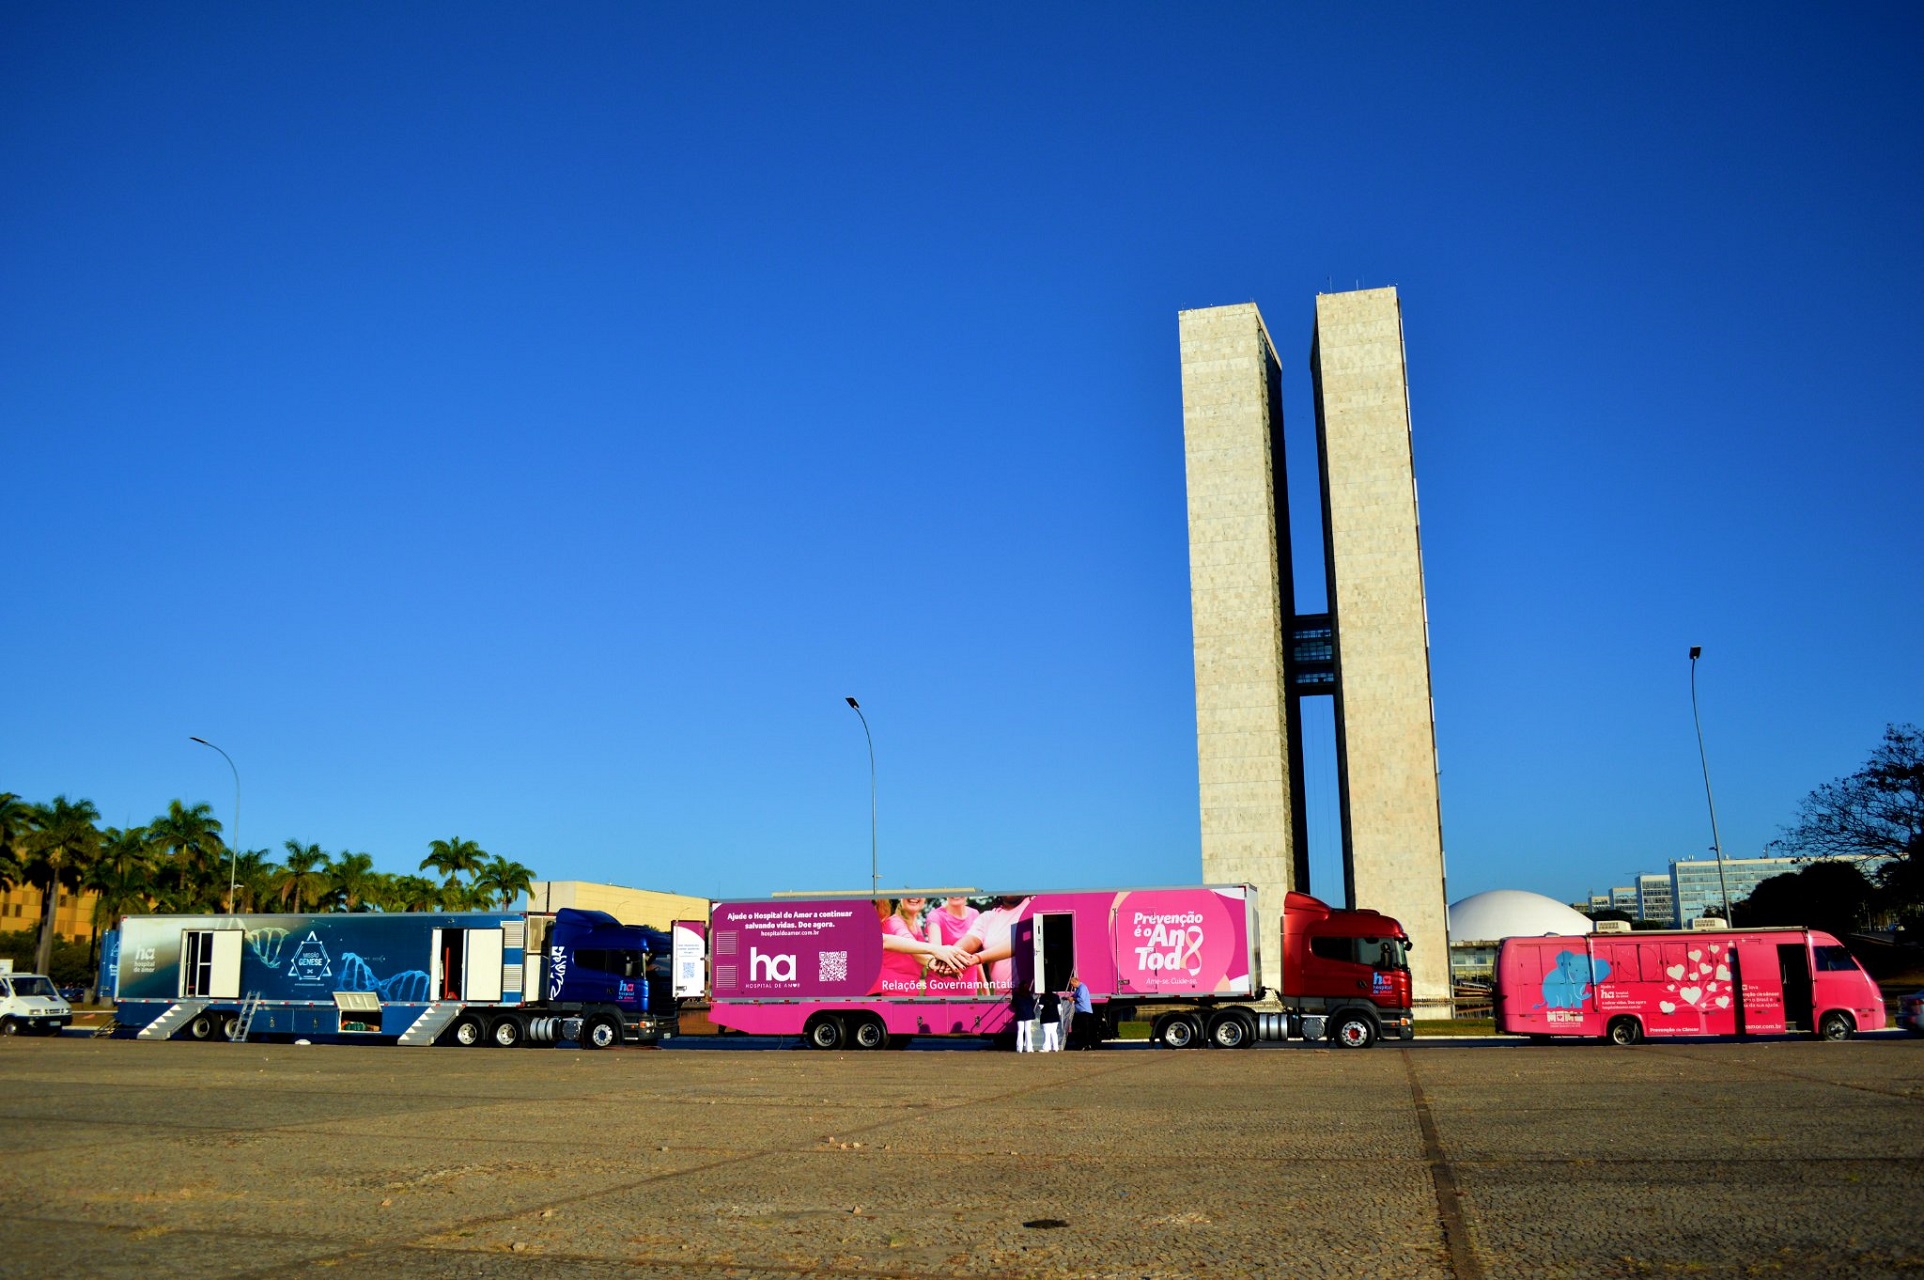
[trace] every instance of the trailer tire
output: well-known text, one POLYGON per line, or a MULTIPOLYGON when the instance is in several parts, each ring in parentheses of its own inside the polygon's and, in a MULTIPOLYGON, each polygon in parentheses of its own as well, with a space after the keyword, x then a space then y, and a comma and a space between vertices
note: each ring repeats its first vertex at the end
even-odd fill
POLYGON ((1856 1030, 1855 1022, 1850 1014, 1837 1010, 1833 1010, 1823 1015, 1818 1024, 1816 1033, 1818 1038, 1828 1041, 1844 1041, 1853 1037, 1856 1030))
POLYGON ((1153 1039, 1164 1047, 1172 1049, 1185 1049, 1195 1047, 1202 1039, 1201 1030, 1194 1018, 1187 1014, 1170 1014, 1160 1019, 1153 1029, 1153 1039))
POLYGON ((460 1047, 476 1047, 486 1042, 486 1028, 478 1016, 471 1014, 464 1014, 457 1018, 447 1033, 450 1044, 460 1047))
POLYGON ((514 1048, 522 1045, 526 1037, 526 1029, 518 1018, 511 1016, 503 1016, 495 1020, 490 1029, 489 1041, 492 1046, 503 1048, 514 1048))
POLYGON ((1255 1039, 1255 1028, 1245 1015, 1235 1012, 1220 1013, 1211 1020, 1208 1026, 1208 1036, 1211 1046, 1220 1049, 1237 1049, 1249 1047, 1255 1039))
POLYGON ((1606 1031, 1606 1040, 1613 1045, 1625 1047, 1636 1045, 1642 1038, 1641 1027, 1635 1018, 1624 1016, 1612 1020, 1606 1031))
POLYGON ((618 1020, 605 1014, 591 1016, 585 1021, 581 1035, 580 1045, 583 1049, 600 1050, 618 1046, 622 1040, 622 1030, 618 1020))
POLYGON ((850 1029, 850 1038, 854 1048, 862 1050, 879 1050, 887 1047, 889 1038, 885 1024, 877 1017, 870 1015, 855 1020, 850 1029))
POLYGON ((1338 1047, 1350 1049, 1366 1049, 1374 1044, 1379 1035, 1376 1023, 1367 1015, 1356 1011, 1337 1015, 1331 1022, 1325 1037, 1338 1047))
POLYGON ((805 1026, 804 1039, 809 1048, 819 1050, 833 1050, 841 1047, 845 1037, 844 1027, 839 1018, 830 1014, 818 1014, 805 1026))
POLYGON ((216 1016, 208 1013, 201 1013, 193 1018, 186 1026, 185 1031, 188 1038, 197 1041, 206 1041, 212 1038, 216 1030, 216 1016))
POLYGON ((229 1042, 239 1042, 241 1035, 241 1020, 239 1014, 230 1014, 224 1020, 221 1027, 221 1037, 229 1042))

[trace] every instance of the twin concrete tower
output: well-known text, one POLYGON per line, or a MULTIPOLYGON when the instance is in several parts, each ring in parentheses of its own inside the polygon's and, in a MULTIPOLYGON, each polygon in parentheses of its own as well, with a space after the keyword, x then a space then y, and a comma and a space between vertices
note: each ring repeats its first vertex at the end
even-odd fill
MULTIPOLYGON (((1189 525, 1204 880, 1257 884, 1268 919, 1277 920, 1284 892, 1309 885, 1300 703, 1305 696, 1334 696, 1345 899, 1400 919, 1414 941, 1410 957, 1418 1015, 1447 1016, 1450 994, 1445 894, 1427 631, 1399 297, 1393 288, 1318 295, 1310 358, 1316 416, 1328 613, 1296 613, 1282 432, 1281 367, 1264 321, 1253 303, 1186 311, 1179 316, 1189 525)), ((1264 984, 1280 990, 1280 949, 1273 935, 1264 939, 1264 984)))

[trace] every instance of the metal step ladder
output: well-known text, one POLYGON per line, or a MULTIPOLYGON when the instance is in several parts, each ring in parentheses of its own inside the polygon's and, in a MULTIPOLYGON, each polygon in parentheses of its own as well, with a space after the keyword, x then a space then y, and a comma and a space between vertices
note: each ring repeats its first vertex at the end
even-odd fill
POLYGON ((211 1002, 207 999, 196 998, 182 1000, 172 1005, 160 1016, 139 1031, 136 1038, 150 1040, 165 1040, 206 1009, 211 1002))
POLYGON ((464 1005, 456 1001, 432 1003, 399 1038, 397 1043, 403 1046, 432 1046, 440 1035, 462 1012, 464 1005))
POLYGON ((257 991, 248 995, 244 1000, 238 1015, 237 1025, 233 1040, 239 1044, 247 1041, 255 1017, 262 1003, 262 995, 257 991))

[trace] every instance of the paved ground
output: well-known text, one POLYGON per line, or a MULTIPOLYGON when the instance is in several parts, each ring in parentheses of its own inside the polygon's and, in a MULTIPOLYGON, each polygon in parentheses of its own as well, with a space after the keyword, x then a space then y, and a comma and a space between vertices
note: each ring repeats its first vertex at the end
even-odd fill
POLYGON ((1355 1053, 1310 1049, 1058 1054, 482 1050, 150 1044, 69 1038, 0 1040, 0 1275, 247 1276, 326 1266, 341 1274, 543 1277, 1048 1276, 1332 1275, 1402 1277, 1876 1275, 1924 1273, 1924 1040, 1600 1047, 1435 1042, 1355 1053))

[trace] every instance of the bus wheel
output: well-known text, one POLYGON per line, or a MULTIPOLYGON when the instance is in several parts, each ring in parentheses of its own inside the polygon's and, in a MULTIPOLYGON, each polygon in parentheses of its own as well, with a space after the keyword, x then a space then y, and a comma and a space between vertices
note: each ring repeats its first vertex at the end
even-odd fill
POLYGON ((1817 1028, 1817 1037, 1829 1041, 1841 1041, 1850 1039, 1855 1033, 1855 1025, 1850 1015, 1841 1011, 1831 1011, 1823 1016, 1817 1028))
POLYGON ((885 1048, 889 1037, 885 1026, 879 1018, 869 1016, 856 1021, 851 1029, 851 1037, 854 1047, 863 1050, 875 1050, 885 1048))
POLYGON ((1353 1012, 1336 1016, 1327 1033, 1327 1038, 1339 1047, 1355 1049, 1370 1048, 1377 1038, 1377 1030, 1373 1021, 1365 1015, 1353 1012))
POLYGON ((1636 1019, 1629 1017, 1620 1017, 1611 1021, 1607 1029, 1606 1038, 1610 1044, 1621 1046, 1631 1046, 1639 1043, 1642 1038, 1641 1029, 1636 1019))
POLYGON ((449 1032, 449 1038, 452 1044, 461 1047, 474 1047, 483 1043, 485 1038, 485 1029, 480 1019, 473 1014, 464 1014, 456 1020, 449 1032))
POLYGON ((622 1038, 622 1030, 617 1020, 604 1013, 588 1019, 582 1030, 580 1044, 583 1049, 601 1050, 620 1045, 622 1038))
POLYGON ((822 1014, 811 1020, 804 1031, 805 1041, 810 1048, 820 1050, 833 1050, 841 1047, 844 1037, 843 1027, 839 1019, 832 1015, 822 1014))
POLYGON ((496 1047, 509 1048, 518 1047, 524 1040, 524 1028, 519 1020, 511 1016, 505 1016, 496 1020, 491 1029, 491 1043, 496 1047))
POLYGON ((1173 1049, 1184 1049, 1195 1046, 1201 1037, 1200 1029, 1193 1018, 1185 1014, 1174 1014, 1165 1016, 1153 1030, 1153 1039, 1165 1047, 1173 1049))
POLYGON ((1225 1013, 1217 1016, 1209 1025, 1208 1034, 1212 1046, 1221 1049, 1235 1049, 1248 1047, 1253 1040, 1253 1029, 1241 1014, 1225 1013))

